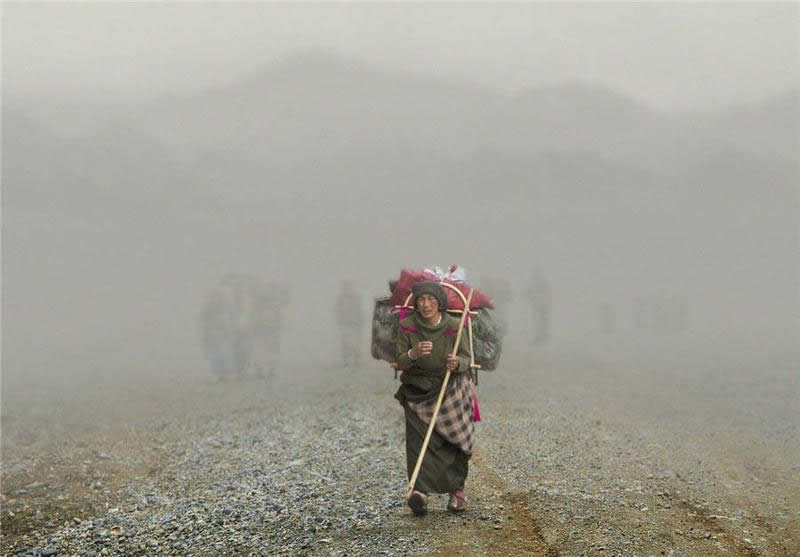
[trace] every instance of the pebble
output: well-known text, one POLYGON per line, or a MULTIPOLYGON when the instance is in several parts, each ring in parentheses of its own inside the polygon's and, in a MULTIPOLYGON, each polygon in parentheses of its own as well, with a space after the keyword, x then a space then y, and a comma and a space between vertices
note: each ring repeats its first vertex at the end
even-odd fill
POLYGON ((387 532, 376 534, 388 520, 402 524, 410 514, 401 500, 406 486, 403 423, 391 404, 380 407, 355 403, 337 403, 322 413, 317 405, 288 407, 244 429, 235 416, 219 416, 201 429, 213 432, 215 443, 195 443, 192 438, 209 437, 200 431, 165 449, 183 455, 169 460, 159 474, 126 485, 122 495, 131 503, 112 506, 104 516, 84 521, 73 517, 69 527, 52 531, 52 539, 69 548, 69 554, 88 555, 103 548, 110 554, 124 554, 161 552, 200 553, 212 548, 236 548, 236 553, 268 554, 293 555, 333 544, 332 534, 337 535, 336 549, 344 554, 374 554, 399 555, 431 551, 423 536, 407 536, 399 541, 387 532), (365 450, 361 452, 351 450, 354 445, 365 450))
MULTIPOLYGON (((156 445, 161 466, 154 474, 143 474, 119 486, 108 476, 91 478, 90 488, 102 489, 110 508, 100 516, 66 517, 66 524, 38 530, 30 545, 46 543, 67 555, 215 554, 227 549, 241 555, 403 555, 435 552, 439 547, 432 532, 445 531, 453 524, 485 532, 491 538, 508 523, 509 532, 527 531, 529 517, 561 531, 569 542, 564 554, 645 555, 657 547, 661 556, 678 539, 695 550, 727 541, 698 527, 701 509, 744 520, 731 509, 710 507, 703 490, 713 482, 702 475, 703 466, 685 468, 680 462, 658 462, 660 451, 647 453, 650 442, 619 436, 603 440, 582 428, 580 412, 567 416, 556 399, 526 408, 492 406, 491 397, 486 398, 490 418, 480 424, 477 439, 482 465, 490 467, 505 484, 483 483, 483 498, 470 496, 469 512, 458 521, 438 509, 421 521, 412 518, 403 500, 406 484, 403 417, 390 396, 366 395, 351 399, 302 397, 297 404, 253 405, 254 411, 208 413, 181 424, 180 437, 167 442, 149 439, 147 446, 156 445), (521 499, 505 506, 509 489, 521 499), (673 515, 680 522, 664 523, 661 517, 673 515), (676 507, 670 514, 668 501, 676 507), (518 509, 530 509, 527 516, 518 509)), ((114 449, 113 464, 125 465, 125 451, 114 449)), ((668 552, 671 557, 685 557, 686 549, 674 548, 668 552)), ((480 478, 482 467, 471 465, 471 478, 480 478)), ((469 546, 474 555, 487 551, 481 544, 469 546)), ((743 533, 758 541, 761 531, 752 530, 743 533)), ((3 552, 20 545, 19 537, 3 552)), ((602 428, 610 434, 614 431, 610 425, 602 428)))

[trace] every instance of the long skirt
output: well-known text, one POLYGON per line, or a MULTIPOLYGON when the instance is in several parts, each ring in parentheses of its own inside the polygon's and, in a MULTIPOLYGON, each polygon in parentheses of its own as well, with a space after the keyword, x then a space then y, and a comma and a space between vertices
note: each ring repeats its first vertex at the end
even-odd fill
MULTIPOLYGON (((468 465, 469 457, 456 445, 449 442, 434 429, 431 436, 414 488, 419 491, 426 493, 448 493, 464 487, 468 472, 468 465)), ((406 403, 404 405, 406 424, 406 441, 407 469, 409 481, 415 467, 428 427, 406 403)))

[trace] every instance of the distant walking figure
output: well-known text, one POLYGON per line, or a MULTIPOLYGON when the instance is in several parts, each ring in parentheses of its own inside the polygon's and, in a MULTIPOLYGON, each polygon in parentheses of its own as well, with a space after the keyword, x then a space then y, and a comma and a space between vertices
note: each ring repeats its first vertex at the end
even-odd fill
POLYGON ((552 304, 552 296, 550 283, 539 268, 535 268, 526 290, 526 294, 529 300, 531 308, 533 321, 533 343, 537 345, 542 345, 548 342, 550 334, 550 324, 552 304))
POLYGON ((351 280, 343 280, 335 305, 336 319, 341 338, 342 361, 345 367, 355 367, 359 365, 363 332, 365 322, 362 307, 361 299, 351 280))

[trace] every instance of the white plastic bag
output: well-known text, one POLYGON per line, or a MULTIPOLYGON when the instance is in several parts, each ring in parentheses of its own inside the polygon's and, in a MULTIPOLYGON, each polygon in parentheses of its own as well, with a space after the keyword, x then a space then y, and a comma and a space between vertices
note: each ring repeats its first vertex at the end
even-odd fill
POLYGON ((452 265, 446 272, 441 267, 437 266, 432 269, 428 268, 424 269, 424 271, 434 274, 441 280, 446 280, 457 283, 466 283, 466 269, 458 265, 452 265))

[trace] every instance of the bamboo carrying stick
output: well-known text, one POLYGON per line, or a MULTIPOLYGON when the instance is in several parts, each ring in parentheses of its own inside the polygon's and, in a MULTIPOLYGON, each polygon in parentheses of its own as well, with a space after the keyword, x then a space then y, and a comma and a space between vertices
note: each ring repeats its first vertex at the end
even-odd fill
POLYGON ((481 367, 475 363, 474 357, 473 342, 473 337, 472 320, 470 317, 467 324, 468 328, 470 351, 470 368, 474 373, 475 385, 478 386, 478 371, 481 367))
MULTIPOLYGON (((433 413, 416 465, 409 483, 407 495, 407 500, 411 496, 430 439, 438 414, 443 398, 447 388, 451 371, 448 367, 443 382, 433 413)), ((458 329, 452 356, 457 356, 460 340, 468 312, 469 311, 465 311, 462 315, 458 329)), ((471 301, 474 288, 469 290, 465 305, 465 310, 469 310, 469 305, 471 301)))

